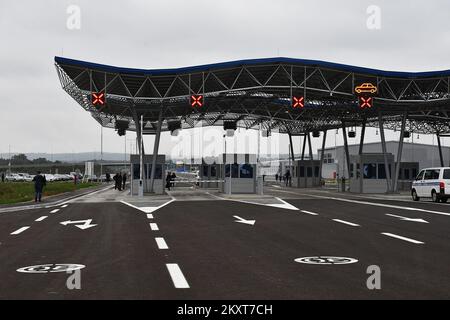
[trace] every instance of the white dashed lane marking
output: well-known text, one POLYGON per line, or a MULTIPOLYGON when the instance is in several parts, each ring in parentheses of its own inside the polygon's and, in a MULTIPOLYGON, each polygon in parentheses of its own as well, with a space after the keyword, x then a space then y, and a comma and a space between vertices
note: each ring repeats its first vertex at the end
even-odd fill
POLYGON ((11 235, 17 235, 23 232, 29 228, 30 228, 30 226, 26 226, 24 227, 23 227, 11 233, 11 235))
POLYGON ((57 213, 60 209, 55 209, 49 212, 51 213, 54 214, 52 213, 57 213))
POLYGON ((338 219, 332 219, 333 221, 344 224, 355 227, 359 227, 360 225, 350 222, 338 219))
POLYGON ((178 265, 179 264, 171 263, 170 264, 166 264, 166 266, 172 279, 175 288, 180 289, 185 289, 190 288, 190 287, 180 268, 178 265))
POLYGON ((149 219, 153 219, 154 218, 153 214, 147 214, 147 218, 149 219))
POLYGON ((49 216, 42 216, 34 221, 38 222, 42 221, 48 217, 49 216))
POLYGON ((301 210, 301 212, 307 214, 315 216, 318 216, 318 214, 316 213, 304 210, 301 210))
POLYGON ((157 224, 155 223, 150 223, 150 227, 152 231, 159 231, 159 228, 157 224))
POLYGON ((398 239, 409 242, 416 244, 424 244, 424 242, 423 242, 409 238, 405 237, 390 233, 380 233, 386 236, 398 239))
POLYGON ((169 249, 169 248, 165 240, 161 237, 157 237, 156 239, 155 237, 155 240, 159 249, 163 250, 165 249, 169 249))

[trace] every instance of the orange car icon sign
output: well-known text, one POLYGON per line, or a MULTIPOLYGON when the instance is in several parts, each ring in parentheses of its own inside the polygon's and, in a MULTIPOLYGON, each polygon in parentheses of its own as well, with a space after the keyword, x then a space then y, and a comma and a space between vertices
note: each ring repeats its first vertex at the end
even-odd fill
POLYGON ((377 87, 370 83, 363 83, 362 85, 358 86, 355 88, 355 92, 359 94, 364 93, 369 93, 373 94, 377 92, 377 87))

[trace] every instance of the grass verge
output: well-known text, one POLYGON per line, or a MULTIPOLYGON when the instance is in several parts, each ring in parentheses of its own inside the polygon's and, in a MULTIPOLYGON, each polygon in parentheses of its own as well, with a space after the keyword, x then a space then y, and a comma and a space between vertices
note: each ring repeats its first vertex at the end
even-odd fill
MULTIPOLYGON (((34 184, 30 182, 15 182, 1 183, 0 181, 0 204, 12 204, 34 200, 34 184)), ((79 189, 83 189, 93 187, 98 185, 98 183, 79 183, 76 185, 72 182, 48 182, 46 186, 44 187, 43 198, 50 196, 57 195, 62 193, 71 192, 79 189)))

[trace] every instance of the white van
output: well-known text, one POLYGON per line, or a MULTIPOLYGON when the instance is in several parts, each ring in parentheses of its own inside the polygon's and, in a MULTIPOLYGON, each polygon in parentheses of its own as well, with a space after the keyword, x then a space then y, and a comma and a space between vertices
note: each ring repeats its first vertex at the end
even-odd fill
POLYGON ((422 198, 431 198, 435 202, 447 202, 450 197, 450 167, 442 167, 440 168, 429 168, 421 170, 412 185, 411 195, 414 201, 418 201, 422 198))

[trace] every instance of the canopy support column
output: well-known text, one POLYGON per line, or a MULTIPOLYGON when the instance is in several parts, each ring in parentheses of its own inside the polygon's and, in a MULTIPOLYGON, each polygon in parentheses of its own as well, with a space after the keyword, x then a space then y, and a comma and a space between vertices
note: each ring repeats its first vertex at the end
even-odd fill
POLYGON ((319 171, 319 181, 322 182, 322 170, 324 159, 324 154, 326 142, 327 134, 327 130, 324 130, 323 133, 324 134, 322 142, 322 150, 320 158, 319 171))
POLYGON ((379 126, 381 139, 382 147, 382 151, 384 158, 385 167, 385 171, 387 187, 387 193, 389 193, 391 189, 390 187, 391 183, 391 179, 387 154, 387 150, 385 137, 384 128, 384 124, 381 112, 379 114, 379 126))
MULTIPOLYGON (((163 108, 161 107, 159 114, 157 126, 157 129, 155 137, 153 153, 152 164, 150 180, 150 192, 154 192, 154 182, 156 169, 157 159, 159 148, 161 132, 162 122, 162 118, 163 108)), ((164 172, 162 172, 162 175, 164 175, 164 172)))
POLYGON ((438 144, 439 152, 441 167, 444 167, 444 160, 442 150, 441 141, 439 133, 435 134, 437 135, 437 140, 438 144))
MULTIPOLYGON (((342 121, 342 128, 343 132, 344 144, 346 160, 347 163, 346 164, 348 176, 350 179, 350 157, 348 145, 347 132, 346 128, 345 123, 346 122, 342 121)), ((344 177, 344 174, 343 175, 344 177)))
POLYGON ((397 161, 395 170, 395 174, 393 178, 393 185, 392 192, 398 192, 398 182, 400 171, 400 167, 401 163, 402 155, 404 140, 404 133, 406 125, 406 118, 407 116, 406 111, 403 115, 401 128, 400 137, 397 155, 397 161))
POLYGON ((363 193, 364 183, 363 184, 364 176, 364 167, 363 169, 364 164, 362 160, 362 158, 364 143, 366 128, 366 119, 363 120, 360 140, 359 151, 359 166, 360 164, 359 173, 359 179, 360 189, 360 193, 363 193))

